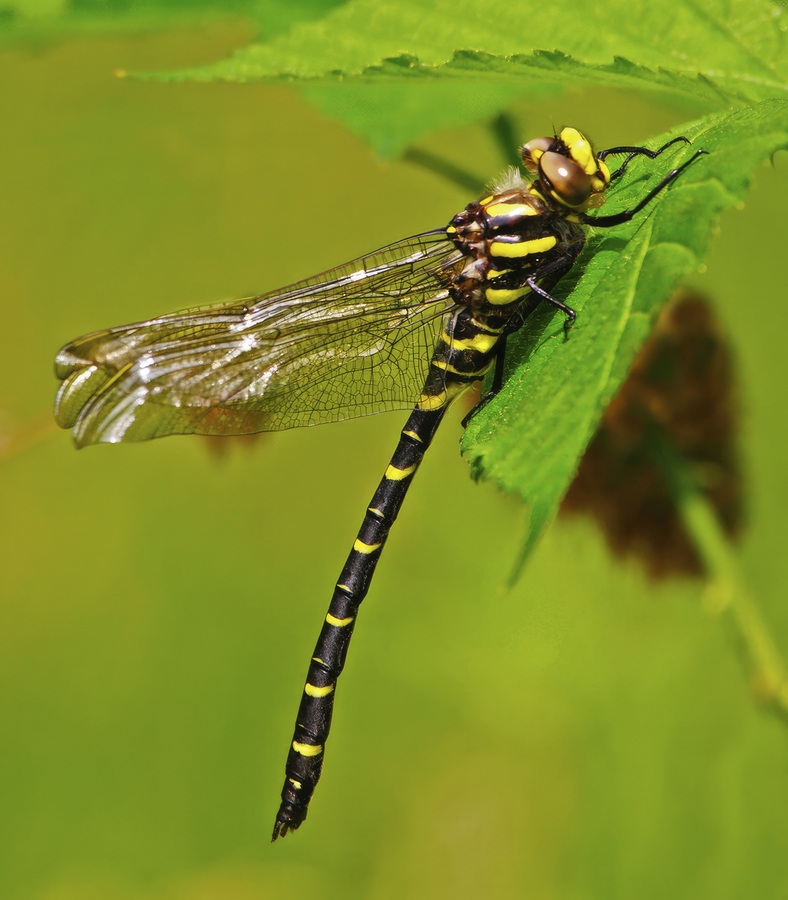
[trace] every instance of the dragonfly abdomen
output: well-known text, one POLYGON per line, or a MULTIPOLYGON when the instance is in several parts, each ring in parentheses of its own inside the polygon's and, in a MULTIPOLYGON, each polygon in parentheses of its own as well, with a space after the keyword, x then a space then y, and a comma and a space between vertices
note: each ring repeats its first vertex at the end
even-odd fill
POLYGON ((493 363, 505 323, 498 318, 485 316, 466 307, 445 316, 442 331, 435 348, 422 394, 401 433, 396 449, 367 509, 356 539, 338 580, 309 667, 286 765, 286 774, 281 803, 273 833, 273 840, 299 827, 306 818, 308 805, 321 774, 326 743, 330 729, 337 680, 344 667, 347 652, 360 606, 365 597, 390 529, 395 521, 412 480, 450 403, 474 382, 480 380, 493 363))

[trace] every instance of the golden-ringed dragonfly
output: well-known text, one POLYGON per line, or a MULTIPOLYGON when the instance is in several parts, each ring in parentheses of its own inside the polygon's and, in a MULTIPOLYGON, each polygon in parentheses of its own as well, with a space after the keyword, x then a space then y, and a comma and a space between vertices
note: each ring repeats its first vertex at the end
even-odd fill
POLYGON ((356 619, 388 535, 416 471, 450 403, 495 365, 494 391, 500 380, 505 340, 543 300, 564 312, 567 326, 576 318, 573 310, 551 295, 551 290, 575 262, 585 243, 585 226, 608 228, 628 222, 704 151, 700 151, 670 173, 631 209, 605 216, 587 214, 602 204, 604 192, 637 156, 654 159, 685 137, 677 137, 656 150, 632 146, 615 147, 596 154, 582 133, 567 126, 559 134, 530 141, 520 151, 527 177, 514 168, 481 199, 468 205, 443 228, 408 238, 326 273, 257 297, 175 313, 86 335, 64 346, 56 357, 56 374, 61 381, 54 412, 60 426, 73 429, 75 445, 145 440, 170 434, 237 435, 317 424, 414 404, 390 463, 364 515, 363 522, 336 585, 309 667, 286 765, 286 776, 272 839, 301 826, 321 772, 338 678, 342 671, 356 619), (611 155, 627 156, 612 175, 604 160, 611 155))

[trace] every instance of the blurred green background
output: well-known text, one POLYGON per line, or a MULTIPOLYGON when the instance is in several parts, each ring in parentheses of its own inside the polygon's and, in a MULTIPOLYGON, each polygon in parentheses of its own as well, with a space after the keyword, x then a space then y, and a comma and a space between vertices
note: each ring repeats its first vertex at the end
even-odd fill
MULTIPOLYGON (((511 592, 502 590, 526 528, 520 504, 472 481, 458 451, 460 411, 444 424, 404 508, 363 611, 341 690, 324 774, 305 828, 272 847, 269 843, 292 725, 307 664, 334 581, 405 416, 397 414, 263 437, 251 447, 232 442, 223 453, 198 437, 76 451, 51 422, 52 361, 59 346, 81 333, 201 303, 252 294, 304 277, 408 234, 442 225, 471 198, 441 177, 402 161, 379 163, 361 141, 285 86, 135 83, 112 78, 113 70, 185 67, 221 57, 249 39, 244 25, 213 23, 197 28, 6 47, 0 53, 2 160, 0 171, 1 424, 7 440, 1 491, 0 896, 21 900, 209 900, 298 896, 386 898, 521 896, 540 898, 788 898, 788 730, 754 704, 732 632, 704 609, 702 586, 681 581, 651 586, 634 565, 614 562, 590 523, 558 521, 511 592)), ((784 552, 786 335, 785 262, 788 163, 784 154, 758 172, 746 207, 727 213, 705 270, 690 282, 712 296, 739 355, 751 526, 741 549, 744 573, 781 647, 788 651, 788 572, 784 552)), ((509 107, 524 140, 568 122, 590 132, 599 147, 642 141, 694 115, 685 108, 599 89, 509 107)), ((488 179, 506 165, 484 125, 436 132, 419 143, 488 179)))

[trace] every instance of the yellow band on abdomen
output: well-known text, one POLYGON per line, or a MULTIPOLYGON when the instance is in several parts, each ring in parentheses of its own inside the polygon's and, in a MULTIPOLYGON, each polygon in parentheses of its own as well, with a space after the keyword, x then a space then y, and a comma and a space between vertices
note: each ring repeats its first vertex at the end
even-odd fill
POLYGON ((415 472, 417 468, 417 463, 403 469, 399 469, 390 464, 387 468, 385 474, 385 479, 396 481, 403 480, 415 472))
POLYGON ((358 539, 354 543, 353 549, 362 554, 370 554, 374 552, 382 546, 381 543, 367 544, 358 539))
POLYGON ((323 745, 310 745, 301 743, 294 741, 292 745, 293 749, 302 756, 309 757, 313 757, 319 755, 323 750, 323 745))
POLYGON ((321 698, 326 696, 333 692, 335 686, 331 685, 324 687, 318 687, 307 683, 305 686, 304 692, 309 696, 317 698, 321 698))

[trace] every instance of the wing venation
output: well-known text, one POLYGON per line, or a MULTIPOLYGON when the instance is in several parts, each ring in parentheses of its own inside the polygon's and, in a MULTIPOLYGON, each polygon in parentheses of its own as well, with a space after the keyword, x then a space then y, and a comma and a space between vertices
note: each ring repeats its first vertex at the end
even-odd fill
POLYGON ((452 305, 446 286, 449 272, 459 260, 442 231, 409 238, 326 273, 258 297, 184 311, 87 335, 63 347, 56 358, 56 374, 62 381, 54 410, 60 426, 73 428, 77 446, 101 442, 139 441, 175 433, 245 434, 334 421, 411 404, 420 392, 442 317, 452 305))

